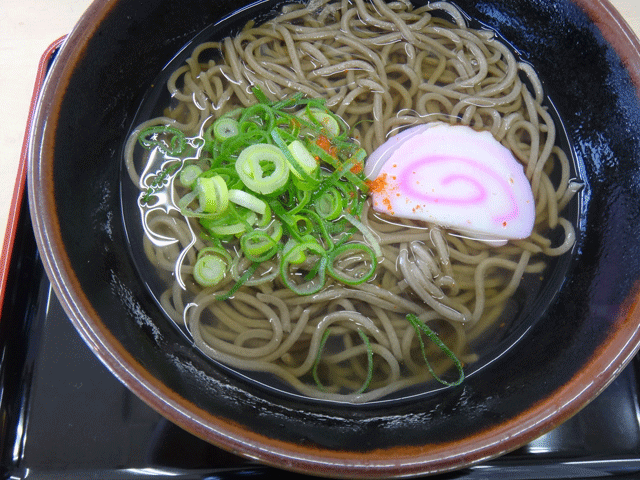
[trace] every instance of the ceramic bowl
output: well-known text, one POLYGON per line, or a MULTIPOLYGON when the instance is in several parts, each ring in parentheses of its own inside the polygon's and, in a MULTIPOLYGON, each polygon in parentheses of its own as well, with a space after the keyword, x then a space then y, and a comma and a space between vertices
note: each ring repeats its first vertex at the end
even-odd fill
MULTIPOLYGON (((497 31, 537 70, 562 120, 571 150, 582 165, 585 187, 581 193, 578 240, 564 277, 559 280, 506 348, 457 386, 410 402, 390 402, 358 407, 299 401, 256 387, 206 359, 167 320, 138 276, 128 245, 122 218, 119 182, 123 144, 143 95, 165 64, 197 33, 249 2, 237 0, 170 2, 110 0, 94 2, 61 48, 42 93, 31 140, 28 189, 33 222, 43 262, 56 292, 80 335, 113 374, 149 405, 177 425, 222 448, 283 469, 335 477, 390 477, 442 472, 477 463, 515 449, 565 421, 601 392, 635 355, 640 339, 640 313, 637 308, 640 280, 640 44, 618 14, 603 0, 459 0, 455 2, 472 17, 497 31)), ((246 12, 268 11, 270 2, 260 2, 246 12)))

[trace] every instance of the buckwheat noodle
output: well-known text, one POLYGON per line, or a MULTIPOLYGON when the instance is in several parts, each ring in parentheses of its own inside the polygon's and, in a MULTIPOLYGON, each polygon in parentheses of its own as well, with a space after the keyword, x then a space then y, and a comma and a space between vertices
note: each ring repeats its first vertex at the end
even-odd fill
MULTIPOLYGON (((196 252, 207 245, 198 234, 198 222, 182 217, 175 205, 181 187, 173 185, 168 196, 151 207, 141 207, 146 232, 145 251, 152 264, 172 278, 160 300, 167 313, 190 332, 197 347, 207 355, 236 369, 272 373, 302 395, 329 400, 367 402, 432 378, 420 353, 415 331, 405 318, 410 312, 429 325, 464 363, 477 360, 469 344, 496 323, 523 278, 541 274, 546 266, 545 257, 563 255, 575 242, 574 226, 560 214, 581 185, 573 180, 568 158, 556 142, 556 127, 544 104, 542 84, 531 66, 518 61, 508 47, 489 31, 469 29, 461 13, 448 2, 433 2, 416 9, 407 1, 344 0, 335 2, 318 1, 285 6, 279 16, 263 25, 247 25, 236 37, 198 45, 186 62, 170 76, 167 85, 173 100, 165 115, 136 126, 125 147, 126 166, 132 181, 145 191, 157 170, 150 156, 138 174, 137 133, 151 125, 170 125, 192 136, 200 136, 204 128, 228 111, 254 103, 249 87, 257 84, 271 101, 283 99, 297 92, 326 99, 326 105, 353 127, 353 135, 369 153, 402 128, 425 122, 449 122, 489 131, 523 163, 537 203, 534 233, 528 238, 497 247, 449 232, 437 226, 387 218, 365 206, 361 221, 374 232, 384 253, 374 280, 354 287, 330 281, 325 289, 311 296, 298 296, 278 282, 276 265, 267 261, 229 301, 215 301, 215 294, 227 291, 248 268, 250 261, 240 260, 233 265, 232 274, 215 287, 202 289, 191 279, 196 252), (324 351, 319 372, 324 387, 320 388, 310 378, 326 329, 342 348, 324 351), (367 351, 356 331, 363 331, 371 340, 375 369, 370 389, 358 392, 367 375, 367 351), (550 240, 561 231, 561 243, 550 240)), ((445 374, 451 365, 436 347, 427 344, 427 353, 437 374, 445 374)))

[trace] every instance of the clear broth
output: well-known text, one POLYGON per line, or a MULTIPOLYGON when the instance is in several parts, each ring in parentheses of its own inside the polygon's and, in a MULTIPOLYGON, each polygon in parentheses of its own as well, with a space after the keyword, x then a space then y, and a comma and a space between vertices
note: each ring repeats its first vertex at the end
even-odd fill
MULTIPOLYGON (((465 367, 466 377, 474 374, 509 350, 515 347, 529 329, 545 312, 561 287, 572 260, 576 245, 572 250, 559 257, 549 258, 547 267, 542 274, 530 274, 525 277, 515 293, 509 300, 501 316, 493 325, 471 343, 471 348, 479 357, 478 361, 465 367)), ((171 99, 166 87, 167 79, 174 70, 183 64, 196 46, 205 41, 220 40, 241 30, 248 20, 257 19, 257 23, 268 20, 278 13, 282 5, 291 2, 258 2, 240 10, 204 30, 185 46, 160 73, 141 101, 139 110, 132 124, 132 128, 148 119, 161 115, 163 109, 170 104, 171 99)), ((141 220, 139 205, 140 192, 131 181, 124 167, 122 168, 121 195, 123 218, 130 246, 131 256, 149 292, 161 308, 160 296, 171 279, 162 277, 145 255, 142 240, 145 233, 141 220)), ((240 371, 211 360, 233 374, 278 394, 295 396, 305 401, 322 402, 327 400, 309 399, 299 394, 281 380, 273 375, 256 372, 240 371)), ((572 178, 580 180, 582 167, 578 165, 564 128, 552 101, 547 97, 545 103, 554 119, 557 129, 556 143, 564 150, 571 162, 572 178)), ((429 382, 401 390, 381 399, 365 404, 376 405, 391 401, 415 399, 448 388, 434 382, 429 382)), ((581 210, 581 195, 577 194, 563 211, 563 216, 573 222, 579 236, 579 214, 581 210)), ((184 335, 186 343, 193 341, 186 327, 175 324, 184 335)), ((476 28, 485 27, 469 18, 469 26, 476 28)), ((562 230, 559 226, 557 236, 562 237, 562 230)), ((515 56, 520 61, 517 51, 512 49, 515 56)), ((504 44, 509 44, 498 37, 504 44)))

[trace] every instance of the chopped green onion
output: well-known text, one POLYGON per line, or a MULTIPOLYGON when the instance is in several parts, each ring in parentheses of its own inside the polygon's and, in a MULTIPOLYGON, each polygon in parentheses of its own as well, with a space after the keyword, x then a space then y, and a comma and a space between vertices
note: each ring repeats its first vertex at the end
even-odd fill
POLYGON ((253 195, 238 189, 230 189, 229 192, 229 200, 234 203, 241 206, 253 211, 263 216, 264 216, 268 208, 269 208, 267 204, 253 195))
POLYGON ((220 257, 212 255, 204 255, 197 260, 194 266, 193 276, 197 283, 204 287, 210 287, 219 283, 224 277, 227 270, 227 264, 220 257))
POLYGON ((317 185, 318 180, 304 169, 292 154, 288 147, 277 130, 275 129, 271 131, 271 135, 275 143, 283 154, 290 168, 293 167, 296 172, 296 177, 306 183, 313 186, 317 185))
POLYGON ((368 366, 367 371, 367 376, 364 383, 361 387, 356 393, 360 394, 367 390, 372 380, 374 367, 373 360, 373 347, 372 347, 369 339, 365 333, 358 328, 358 333, 366 347, 367 355, 368 366))
POLYGON ((300 243, 294 239, 289 239, 283 248, 283 256, 287 256, 289 263, 294 264, 301 264, 306 260, 306 256, 302 250, 298 250, 295 255, 288 255, 294 247, 300 243))
POLYGON ((279 110, 295 106, 300 105, 306 100, 303 99, 304 95, 301 91, 292 96, 272 104, 272 108, 275 110, 279 110))
POLYGON ((280 242, 282 238, 284 230, 280 221, 273 219, 268 227, 261 231, 269 232, 269 234, 276 242, 280 242))
POLYGON ((258 101, 260 103, 265 104, 269 104, 270 102, 269 100, 260 87, 256 85, 251 88, 252 92, 258 101))
POLYGON ((368 228, 358 220, 354 216, 344 212, 343 216, 355 227, 361 232, 365 240, 370 244, 372 248, 375 253, 376 258, 382 258, 382 251, 379 243, 369 228, 368 228))
POLYGON ((215 139, 221 140, 225 140, 238 135, 239 131, 238 121, 232 118, 226 117, 228 116, 223 116, 215 121, 213 124, 213 132, 215 139))
POLYGON ((320 342, 318 350, 312 369, 312 375, 317 386, 320 390, 324 391, 325 389, 323 385, 318 376, 317 372, 323 350, 328 339, 329 338, 331 329, 327 328, 324 332, 320 342))
POLYGON ((227 251, 227 250, 220 246, 216 246, 212 247, 206 247, 198 251, 197 258, 198 259, 204 256, 209 255, 216 255, 224 258, 229 265, 233 260, 231 256, 227 251))
POLYGON ((193 188, 197 178, 203 171, 199 166, 195 165, 187 165, 180 171, 179 180, 182 185, 189 188, 193 188))
POLYGON ((325 274, 327 262, 327 257, 326 253, 322 247, 316 243, 310 242, 305 242, 294 246, 285 253, 283 255, 280 266, 281 277, 286 286, 299 295, 309 295, 316 293, 324 287, 325 281, 325 274), (314 254, 318 257, 317 261, 320 264, 315 277, 302 283, 297 283, 293 280, 296 275, 290 271, 290 266, 299 260, 300 256, 304 256, 305 260, 301 264, 309 260, 309 253, 314 254))
POLYGON ((296 215, 292 218, 294 218, 294 223, 292 226, 293 230, 294 228, 298 234, 298 235, 303 236, 313 232, 314 228, 313 227, 313 223, 308 216, 300 215, 296 215))
POLYGON ((344 229, 340 232, 342 234, 342 238, 335 244, 334 248, 337 248, 351 239, 352 236, 358 231, 356 227, 353 227, 345 232, 344 229))
MULTIPOLYGON (((327 222, 320 217, 317 213, 308 209, 303 209, 300 213, 305 216, 314 222, 317 226, 319 230, 314 230, 314 235, 320 234, 320 238, 326 242, 325 246, 327 251, 334 249, 334 243, 333 239, 329 233, 327 229, 327 222)), ((316 238, 313 235, 311 238, 317 242, 316 238)))
POLYGON ((256 144, 243 149, 236 162, 235 167, 238 174, 244 185, 253 191, 262 194, 270 194, 282 188, 287 182, 289 175, 289 169, 286 163, 286 158, 279 147, 269 144, 256 144))
POLYGON ((258 129, 268 132, 274 129, 275 123, 275 115, 273 109, 265 104, 259 103, 245 108, 238 120, 239 126, 241 132, 249 132, 253 130, 258 129))
POLYGON ((431 375, 439 382, 447 386, 456 386, 461 384, 464 380, 464 374, 463 367, 460 361, 455 355, 440 339, 437 334, 430 329, 425 323, 420 321, 414 314, 408 314, 406 317, 413 327, 416 333, 421 349, 422 354, 431 375), (423 342, 421 333, 425 335, 448 357, 452 360, 458 372, 459 376, 457 380, 453 382, 449 382, 440 378, 434 371, 429 362, 426 355, 424 342, 423 342))
POLYGON ((328 221, 337 219, 345 209, 345 200, 341 193, 334 187, 330 187, 319 197, 317 199, 315 205, 316 212, 323 218, 328 221))
POLYGON ((307 190, 298 190, 290 193, 291 197, 290 201, 287 205, 288 208, 290 208, 289 213, 290 215, 294 215, 298 213, 307 206, 312 197, 311 192, 307 190))
POLYGON ((254 262, 243 274, 237 282, 233 285, 229 291, 223 294, 218 295, 215 297, 217 301, 223 301, 228 299, 232 297, 237 291, 255 272, 260 265, 260 262, 254 262))
POLYGON ((242 236, 240 240, 240 244, 243 252, 248 259, 254 262, 263 262, 273 257, 278 252, 278 241, 263 231, 252 231, 242 236))
POLYGON ((243 257, 253 262, 252 273, 231 290, 236 291, 262 263, 274 258, 277 268, 272 271, 280 275, 286 286, 300 295, 312 294, 324 286, 327 273, 337 280, 351 285, 367 281, 373 276, 381 250, 374 236, 360 221, 367 186, 358 166, 363 163, 365 152, 347 137, 349 129, 342 119, 328 110, 322 99, 306 98, 300 93, 279 101, 272 101, 257 85, 252 90, 257 103, 226 113, 208 125, 201 137, 186 138, 184 133, 173 127, 155 126, 141 132, 137 140, 146 148, 189 159, 189 166, 177 162, 159 173, 143 199, 143 204, 164 184, 167 177, 181 167, 180 176, 175 181, 192 190, 182 195, 176 204, 184 216, 197 218, 202 227, 201 238, 211 246, 200 250, 217 260, 206 261, 230 264, 235 279, 242 275, 234 270, 237 260, 243 257), (351 238, 356 231, 361 231, 368 246, 351 238), (346 264, 336 260, 353 254, 346 264), (233 253, 221 254, 226 249, 233 253))
POLYGON ((298 173, 299 169, 304 170, 311 177, 318 168, 318 163, 300 140, 294 140, 287 147, 297 165, 288 164, 293 174, 300 179, 303 180, 302 176, 298 173))
POLYGON ((265 213, 263 214, 261 219, 257 222, 257 226, 263 228, 261 227, 266 227, 272 220, 272 212, 270 207, 269 204, 265 203, 265 213))
POLYGON ((376 256, 369 246, 359 243, 350 243, 339 246, 329 253, 328 260, 327 273, 335 279, 347 285, 358 285, 364 283, 373 277, 377 266, 377 261, 376 256), (363 251, 369 258, 369 264, 367 268, 364 272, 359 272, 354 276, 348 275, 346 272, 337 270, 334 264, 338 258, 346 254, 350 254, 361 255, 363 251))
POLYGON ((220 226, 214 226, 209 229, 210 232, 217 236, 221 237, 241 234, 247 231, 245 224, 239 222, 235 224, 220 226))
POLYGON ((295 236, 300 237, 295 230, 292 230, 293 225, 295 224, 295 220, 293 216, 284 208, 280 202, 274 200, 268 203, 277 218, 285 224, 290 232, 295 236))
POLYGON ((219 214, 224 212, 228 208, 229 196, 227 186, 224 180, 219 176, 205 178, 199 177, 196 181, 196 185, 194 190, 197 194, 201 210, 205 213, 219 214))
POLYGON ((333 137, 338 136, 340 132, 340 127, 338 121, 335 116, 327 112, 317 108, 308 108, 310 109, 301 110, 298 114, 300 118, 311 121, 321 127, 323 131, 324 131, 333 137))

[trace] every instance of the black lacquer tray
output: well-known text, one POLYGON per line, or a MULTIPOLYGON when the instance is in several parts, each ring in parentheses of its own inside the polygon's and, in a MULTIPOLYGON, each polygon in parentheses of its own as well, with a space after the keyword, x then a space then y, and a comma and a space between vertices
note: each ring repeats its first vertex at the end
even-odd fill
MULTIPOLYGON (((199 479, 282 478, 304 478, 232 455, 195 437, 165 419, 136 397, 105 368, 79 337, 55 296, 42 267, 33 235, 23 184, 16 187, 14 229, 4 266, 5 287, 0 325, 0 472, 2 479, 199 479)), ((559 427, 522 448, 486 463, 429 479, 529 479, 640 478, 640 415, 638 373, 640 361, 637 357, 607 389, 580 413, 559 427)))

